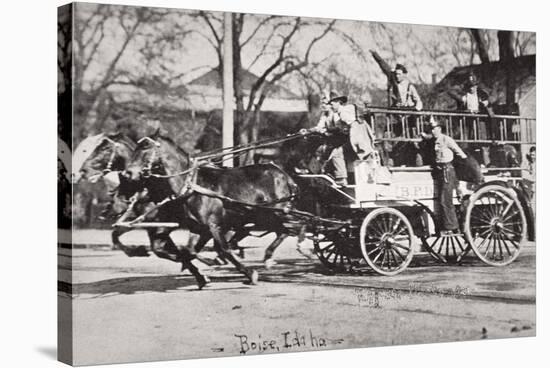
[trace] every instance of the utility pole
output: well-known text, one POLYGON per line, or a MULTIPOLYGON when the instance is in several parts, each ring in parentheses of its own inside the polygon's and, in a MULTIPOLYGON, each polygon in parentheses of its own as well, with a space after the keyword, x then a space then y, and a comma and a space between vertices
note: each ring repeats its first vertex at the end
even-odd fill
MULTIPOLYGON (((233 76, 233 55, 232 24, 233 14, 225 11, 224 16, 223 56, 223 108, 222 147, 232 147, 234 144, 233 140, 234 134, 234 115, 233 117, 234 105, 233 76)), ((224 157, 223 165, 227 167, 233 167, 233 155, 228 155, 224 157)))

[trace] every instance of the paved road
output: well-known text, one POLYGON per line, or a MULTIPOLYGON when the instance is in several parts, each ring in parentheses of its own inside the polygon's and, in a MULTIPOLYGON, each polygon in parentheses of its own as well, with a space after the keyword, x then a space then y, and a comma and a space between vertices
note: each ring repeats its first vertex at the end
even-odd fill
POLYGON ((179 265, 152 256, 147 258, 129 258, 120 252, 97 248, 74 250, 71 258, 68 250, 59 248, 61 269, 60 296, 66 297, 70 291, 75 305, 74 313, 75 355, 77 364, 136 361, 324 349, 527 336, 535 335, 535 246, 526 247, 516 262, 505 268, 486 267, 470 257, 460 266, 439 265, 428 256, 417 256, 408 270, 397 276, 385 277, 372 274, 360 275, 331 275, 315 260, 311 260, 294 250, 294 239, 287 240, 276 253, 278 264, 269 271, 261 268, 262 247, 269 239, 250 240, 248 244, 258 247, 247 250, 246 264, 260 270, 260 285, 251 286, 244 283, 245 279, 229 266, 208 267, 201 265, 201 270, 212 278, 213 283, 201 291, 197 289, 191 276, 179 273, 179 265), (73 273, 72 286, 64 270, 72 265, 73 273))

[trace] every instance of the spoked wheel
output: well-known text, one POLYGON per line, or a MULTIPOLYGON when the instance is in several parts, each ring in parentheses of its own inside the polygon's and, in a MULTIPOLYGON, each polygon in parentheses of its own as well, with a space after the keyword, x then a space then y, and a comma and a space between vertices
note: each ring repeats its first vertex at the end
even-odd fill
POLYGON ((459 263, 468 252, 471 249, 465 239, 463 234, 438 235, 440 234, 427 237, 422 237, 421 239, 424 246, 430 255, 434 258, 445 263, 459 263))
POLYGON ((527 235, 527 224, 525 214, 519 200, 513 190, 497 185, 489 185, 480 189, 471 195, 466 211, 464 227, 466 238, 475 253, 484 263, 494 266, 503 266, 509 264, 517 258, 520 252, 521 246, 525 243, 527 235))
POLYGON ((323 265, 335 272, 343 272, 348 273, 352 272, 355 264, 350 249, 349 240, 344 238, 336 237, 324 237, 321 239, 318 238, 313 240, 314 251, 323 265))
POLYGON ((367 215, 362 224, 360 231, 360 239, 361 249, 363 257, 370 267, 377 272, 383 275, 395 275, 403 271, 410 263, 413 257, 413 232, 411 224, 403 213, 393 208, 380 208, 373 211, 367 215))

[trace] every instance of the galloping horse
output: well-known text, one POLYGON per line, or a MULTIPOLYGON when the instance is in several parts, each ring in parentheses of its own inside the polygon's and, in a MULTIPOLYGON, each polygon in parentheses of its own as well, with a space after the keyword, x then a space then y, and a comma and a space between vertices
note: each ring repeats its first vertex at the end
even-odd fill
MULTIPOLYGON (((276 233, 277 239, 267 248, 264 261, 268 263, 275 249, 288 235, 288 231, 279 217, 272 210, 256 207, 263 205, 279 208, 292 208, 292 201, 297 195, 297 186, 289 175, 274 165, 270 164, 253 165, 229 169, 208 166, 190 167, 190 157, 169 138, 157 135, 144 138, 139 142, 132 160, 125 173, 129 181, 141 185, 148 199, 158 203, 171 196, 179 196, 158 208, 158 218, 162 221, 176 221, 202 237, 195 249, 197 253, 210 237, 214 237, 214 245, 218 253, 235 265, 238 270, 247 276, 253 284, 257 281, 257 272, 249 270, 240 263, 228 249, 228 243, 236 243, 249 234, 246 225, 253 224, 254 228, 276 233), (242 204, 237 205, 221 198, 229 198, 242 204), (189 183, 200 186, 201 190, 188 186, 189 183), (225 239, 231 232, 235 232, 230 240, 225 239)), ((154 233, 153 250, 158 256, 178 262, 190 270, 195 277, 200 289, 205 285, 204 278, 191 263, 192 255, 188 250, 177 251, 168 235, 171 229, 158 228, 149 230, 154 233)))
MULTIPOLYGON (((101 179, 105 181, 110 190, 113 201, 113 205, 115 212, 120 213, 126 210, 126 205, 122 199, 126 195, 117 190, 120 180, 125 180, 117 173, 124 170, 130 160, 136 145, 130 138, 121 133, 108 134, 102 133, 97 135, 91 136, 85 139, 78 145, 73 154, 72 179, 73 185, 82 180, 87 180, 94 183, 101 179)), ((112 238, 113 248, 121 249, 125 254, 131 257, 136 256, 149 256, 144 246, 136 247, 129 247, 125 246, 121 243, 120 238, 124 233, 131 231, 131 228, 126 228, 118 227, 112 231, 112 238)), ((128 188, 128 184, 123 187, 128 188)))

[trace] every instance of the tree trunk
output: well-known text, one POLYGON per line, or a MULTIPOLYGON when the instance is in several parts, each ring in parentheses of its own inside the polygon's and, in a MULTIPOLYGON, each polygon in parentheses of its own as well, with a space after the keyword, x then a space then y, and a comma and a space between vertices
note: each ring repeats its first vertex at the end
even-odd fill
MULTIPOLYGON (((253 113, 253 118, 251 122, 250 131, 250 142, 258 142, 259 138, 261 119, 261 111, 258 107, 253 113)), ((254 158, 255 150, 249 150, 245 156, 245 164, 250 164, 254 162, 254 158)))
MULTIPOLYGON (((247 111, 243 111, 242 118, 239 131, 239 144, 247 144, 251 142, 250 138, 251 136, 251 127, 254 123, 253 117, 251 113, 247 111)), ((249 152, 242 154, 239 159, 240 165, 246 165, 249 161, 249 152)))
POLYGON ((490 62, 487 44, 485 39, 481 33, 482 32, 478 29, 470 29, 470 31, 475 41, 478 54, 482 63, 484 64, 490 62))
POLYGON ((498 39, 500 62, 505 63, 506 77, 506 104, 508 109, 508 113, 510 113, 514 106, 515 102, 516 84, 513 67, 514 51, 514 33, 510 31, 498 31, 497 35, 498 39))
POLYGON ((508 60, 514 57, 514 36, 513 32, 509 31, 498 31, 497 33, 499 49, 499 58, 501 61, 508 60))

